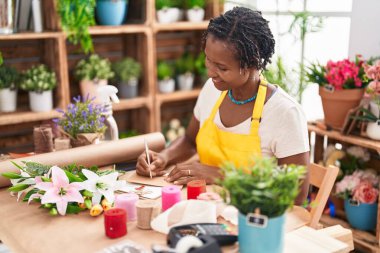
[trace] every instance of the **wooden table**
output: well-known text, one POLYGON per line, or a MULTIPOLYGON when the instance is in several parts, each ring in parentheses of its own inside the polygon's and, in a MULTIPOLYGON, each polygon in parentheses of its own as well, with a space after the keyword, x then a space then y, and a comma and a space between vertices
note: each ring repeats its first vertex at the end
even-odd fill
MULTIPOLYGON (((24 202, 17 202, 15 197, 10 196, 9 192, 5 189, 0 189, 0 240, 4 242, 7 247, 9 247, 12 253, 42 253, 79 252, 83 253, 90 252, 96 252, 127 239, 141 245, 149 250, 152 244, 166 244, 166 236, 152 230, 141 230, 136 227, 136 222, 128 222, 128 234, 122 238, 114 239, 109 239, 104 235, 103 215, 96 217, 91 217, 88 212, 83 212, 77 215, 56 216, 54 217, 49 215, 47 210, 40 209, 38 204, 33 204, 29 205, 24 202)), ((300 228, 286 234, 285 241, 285 252, 306 252, 310 253, 315 252, 349 252, 349 246, 341 242, 303 225, 305 221, 302 216, 299 220, 289 219, 293 221, 291 226, 300 228)), ((238 247, 236 245, 223 248, 223 252, 238 252, 238 247)), ((303 213, 303 209, 297 209, 292 213, 288 214, 288 218, 298 212, 303 213)))

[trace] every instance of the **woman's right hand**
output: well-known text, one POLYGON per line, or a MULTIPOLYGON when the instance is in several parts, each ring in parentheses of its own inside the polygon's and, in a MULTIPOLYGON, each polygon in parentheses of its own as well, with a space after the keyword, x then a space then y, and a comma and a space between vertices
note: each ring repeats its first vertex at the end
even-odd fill
POLYGON ((151 172, 153 177, 158 176, 162 176, 166 173, 165 171, 167 163, 168 165, 168 160, 166 156, 163 154, 155 152, 150 150, 149 153, 151 163, 152 164, 148 165, 147 160, 146 153, 144 152, 138 157, 136 167, 136 173, 141 176, 144 176, 149 177, 150 175, 150 170, 151 172))

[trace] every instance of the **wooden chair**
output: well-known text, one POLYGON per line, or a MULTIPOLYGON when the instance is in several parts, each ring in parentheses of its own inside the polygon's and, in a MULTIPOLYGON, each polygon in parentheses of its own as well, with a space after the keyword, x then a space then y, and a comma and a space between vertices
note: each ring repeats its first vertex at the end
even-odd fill
POLYGON ((319 221, 322 215, 325 206, 327 202, 332 189, 339 171, 338 167, 332 166, 326 167, 313 163, 309 165, 310 184, 318 188, 318 192, 315 199, 311 204, 310 219, 309 226, 316 229, 320 228, 319 221))

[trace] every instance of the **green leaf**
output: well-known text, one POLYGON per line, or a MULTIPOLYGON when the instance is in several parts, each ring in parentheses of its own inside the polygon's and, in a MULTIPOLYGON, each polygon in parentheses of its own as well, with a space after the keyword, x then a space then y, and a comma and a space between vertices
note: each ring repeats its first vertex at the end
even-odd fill
POLYGON ((82 211, 82 209, 76 204, 70 204, 72 203, 68 204, 66 212, 68 214, 76 214, 82 211))
POLYGON ((28 201, 31 195, 38 192, 38 189, 34 189, 36 188, 33 189, 26 193, 26 194, 23 199, 24 202, 28 201))
POLYGON ((2 173, 1 175, 7 178, 12 179, 18 179, 24 177, 20 175, 21 174, 10 172, 4 172, 6 173, 2 173))
POLYGON ((91 209, 92 207, 92 201, 90 199, 86 199, 84 202, 85 206, 86 204, 87 209, 91 209))
POLYGON ((23 170, 23 168, 19 165, 13 161, 11 161, 12 164, 18 168, 18 169, 23 170))
POLYGON ((73 174, 66 170, 64 170, 64 171, 67 176, 69 180, 69 182, 84 182, 82 181, 84 180, 79 177, 73 174))
POLYGON ((30 186, 27 184, 19 184, 8 188, 9 191, 14 192, 18 192, 26 189, 30 186))

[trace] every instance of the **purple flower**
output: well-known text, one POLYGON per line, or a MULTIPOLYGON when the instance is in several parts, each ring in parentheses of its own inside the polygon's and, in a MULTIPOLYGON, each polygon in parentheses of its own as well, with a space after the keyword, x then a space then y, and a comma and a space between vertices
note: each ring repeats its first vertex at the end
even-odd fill
POLYGON ((86 111, 82 111, 82 116, 85 120, 87 117, 87 112, 86 111))
POLYGON ((65 113, 62 109, 58 108, 57 107, 56 111, 63 114, 65 113))
POLYGON ((59 122, 59 119, 57 118, 51 120, 56 124, 60 123, 59 122))
POLYGON ((73 100, 77 103, 81 102, 81 97, 79 94, 78 97, 73 97, 73 100))

